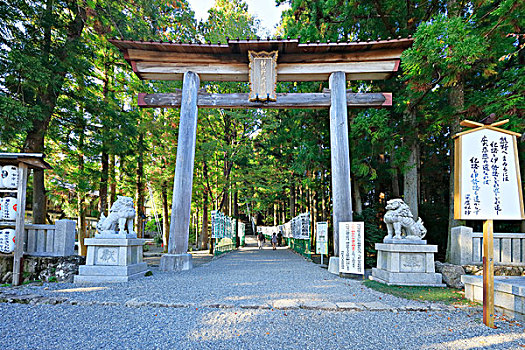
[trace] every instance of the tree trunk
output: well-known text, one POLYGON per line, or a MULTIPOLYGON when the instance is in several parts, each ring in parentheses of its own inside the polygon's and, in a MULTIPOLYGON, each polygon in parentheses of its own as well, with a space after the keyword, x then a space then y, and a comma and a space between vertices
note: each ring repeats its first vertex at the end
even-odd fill
POLYGON ((100 215, 104 214, 106 216, 108 215, 107 211, 108 207, 107 202, 108 188, 109 156, 107 152, 103 150, 101 158, 101 176, 99 188, 99 209, 100 215))
MULTIPOLYGON (((295 216, 295 187, 293 183, 292 183, 290 187, 290 219, 294 218, 295 216)), ((292 180, 293 182, 293 179, 292 180)))
POLYGON ((168 183, 166 180, 162 182, 161 190, 162 200, 163 223, 163 233, 162 237, 164 252, 167 252, 168 243, 169 239, 169 225, 170 227, 169 218, 170 218, 169 214, 168 193, 167 195, 168 187, 168 183))
MULTIPOLYGON (((84 243, 84 239, 87 237, 86 222, 86 213, 85 198, 85 194, 81 188, 77 188, 77 199, 78 221, 78 244, 79 242, 78 251, 79 256, 87 256, 87 248, 84 243)), ((80 131, 79 146, 78 144, 79 153, 78 158, 80 178, 82 179, 84 176, 84 157, 83 153, 84 145, 84 128, 80 131)))
POLYGON ((321 216, 321 221, 326 222, 327 215, 326 204, 326 195, 325 176, 325 172, 324 168, 321 172, 321 176, 320 183, 321 181, 320 191, 319 196, 320 194, 321 216))
POLYGON ((399 169, 398 167, 394 165, 395 161, 396 154, 395 153, 395 149, 392 149, 390 160, 391 167, 392 171, 392 178, 391 176, 392 184, 392 198, 400 198, 399 176, 399 169))
POLYGON ((109 192, 110 190, 109 198, 110 204, 109 202, 109 207, 111 207, 114 202, 115 202, 117 197, 116 180, 116 168, 115 170, 116 157, 114 154, 110 154, 109 157, 109 192))
POLYGON ((237 249, 240 245, 239 228, 239 220, 238 201, 238 193, 236 189, 233 195, 233 216, 235 220, 235 236, 236 244, 235 242, 237 249))
MULTIPOLYGON (((35 116, 31 130, 27 134, 23 150, 23 152, 32 153, 44 153, 44 139, 51 117, 51 112, 43 111, 46 115, 44 116, 35 116)), ((45 224, 46 220, 46 198, 44 176, 44 170, 36 169, 33 172, 33 204, 32 202, 33 220, 33 224, 45 224)))
POLYGON ((355 206, 355 210, 356 214, 361 215, 362 213, 363 208, 362 204, 362 200, 359 187, 357 181, 355 177, 352 177, 353 186, 353 194, 355 206))
POLYGON ((137 149, 138 153, 138 157, 136 175, 136 205, 137 209, 136 222, 136 232, 138 238, 142 238, 144 234, 145 209, 144 204, 144 163, 144 134, 140 132, 139 136, 137 149))
MULTIPOLYGON (((201 249, 206 250, 208 246, 208 224, 209 226, 208 219, 208 187, 204 185, 203 194, 203 211, 201 239, 201 249)), ((208 163, 204 162, 203 169, 203 176, 205 183, 208 176, 207 169, 207 164, 208 163)))
POLYGON ((408 115, 408 123, 413 129, 415 133, 409 142, 409 147, 410 151, 409 158, 405 166, 404 179, 404 201, 409 206, 415 220, 417 220, 418 216, 418 162, 419 144, 418 139, 416 121, 416 110, 411 110, 408 115))
MULTIPOLYGON (((464 224, 464 222, 459 220, 454 219, 454 173, 455 169, 454 162, 454 143, 451 137, 449 144, 450 154, 449 196, 448 228, 446 261, 450 261, 451 233, 452 228, 464 224)), ((460 130, 460 116, 457 112, 462 110, 464 105, 464 98, 463 83, 462 81, 451 88, 449 95, 450 104, 454 109, 455 114, 453 116, 450 124, 451 126, 451 135, 457 134, 460 130)))

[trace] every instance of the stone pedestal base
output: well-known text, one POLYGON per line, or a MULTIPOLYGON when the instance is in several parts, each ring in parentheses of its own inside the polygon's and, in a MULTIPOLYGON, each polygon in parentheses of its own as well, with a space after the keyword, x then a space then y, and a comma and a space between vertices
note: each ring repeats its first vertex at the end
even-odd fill
POLYGON ((339 275, 339 257, 330 257, 329 261, 328 270, 330 273, 334 274, 339 275))
POLYGON ((74 283, 81 283, 118 282, 126 282, 133 279, 143 277, 147 269, 147 265, 143 260, 143 249, 144 239, 131 238, 91 238, 85 240, 87 251, 86 265, 79 266, 79 275, 74 276, 74 283))
POLYGON ((160 260, 160 271, 180 271, 189 270, 193 268, 192 255, 187 253, 188 254, 163 254, 160 260))
POLYGON ((437 252, 437 245, 405 244, 386 244, 376 243, 375 247, 378 253, 377 268, 372 268, 372 275, 370 279, 389 285, 424 286, 445 287, 446 285, 442 283, 442 277, 440 273, 435 273, 434 258, 434 253, 437 252))

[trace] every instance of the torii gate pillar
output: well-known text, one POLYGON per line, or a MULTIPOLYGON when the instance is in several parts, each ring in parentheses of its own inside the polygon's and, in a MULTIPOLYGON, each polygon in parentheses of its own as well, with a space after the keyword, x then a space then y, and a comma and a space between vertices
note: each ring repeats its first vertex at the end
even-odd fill
POLYGON ((196 139, 198 109, 197 104, 197 95, 200 83, 199 75, 191 71, 184 73, 177 149, 177 153, 175 174, 173 191, 172 210, 170 224, 170 233, 167 254, 162 255, 159 268, 163 271, 174 271, 187 270, 193 267, 191 254, 187 253, 188 247, 191 201, 196 139))
POLYGON ((346 76, 344 72, 333 72, 329 78, 329 86, 331 93, 330 120, 331 163, 333 210, 333 230, 334 256, 339 256, 339 222, 352 222, 351 182, 350 173, 350 159, 348 135, 347 107, 346 92, 346 76))

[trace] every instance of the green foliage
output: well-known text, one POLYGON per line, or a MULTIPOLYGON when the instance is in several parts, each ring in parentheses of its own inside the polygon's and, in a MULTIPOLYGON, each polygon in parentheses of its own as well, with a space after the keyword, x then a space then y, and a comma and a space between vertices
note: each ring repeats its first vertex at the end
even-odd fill
MULTIPOLYGON (((206 21, 198 24, 186 0, 121 2, 98 0, 82 2, 9 0, 0 9, 0 145, 1 151, 45 151, 53 168, 46 176, 46 188, 54 217, 77 217, 82 213, 98 216, 98 191, 105 185, 113 186, 112 193, 137 197, 151 187, 157 213, 169 213, 178 134, 179 111, 174 109, 153 110, 137 108, 136 94, 140 92, 172 92, 183 85, 179 82, 140 81, 108 39, 193 41, 200 40, 226 43, 227 38, 253 38, 260 30, 258 20, 248 13, 246 3, 239 0, 217 0, 206 21), (112 170, 102 170, 102 156, 109 156, 112 170)), ((301 42, 361 40, 414 35, 414 46, 403 54, 401 78, 385 81, 353 81, 346 87, 354 92, 393 92, 395 105, 389 109, 349 110, 352 183, 355 203, 360 198, 363 209, 362 216, 354 215, 366 223, 367 266, 374 265, 374 244, 384 236, 380 215, 385 200, 403 194, 403 172, 416 165, 420 175, 420 215, 428 225, 428 240, 445 250, 449 201, 450 142, 453 122, 461 118, 479 120, 491 113, 510 118, 507 128, 520 132, 525 128, 525 36, 520 29, 524 27, 525 3, 513 0, 465 3, 441 1, 417 1, 402 3, 389 0, 344 1, 340 0, 277 0, 290 3, 290 10, 284 12, 279 35, 294 37, 301 35, 301 42), (420 162, 408 164, 410 146, 417 143, 420 162)), ((205 199, 209 209, 228 210, 236 195, 240 214, 259 214, 260 221, 273 225, 274 208, 278 207, 279 223, 291 219, 290 203, 294 202, 296 214, 315 207, 316 221, 331 217, 331 179, 329 118, 327 110, 199 110, 192 211, 199 221, 191 227, 191 241, 202 228, 202 211, 205 199)), ((326 82, 278 83, 277 92, 319 92, 328 86, 326 82)), ((247 92, 248 83, 202 82, 201 88, 214 93, 247 92)), ((501 223, 503 229, 510 231, 520 230, 516 224, 501 223)), ((156 227, 151 220, 145 229, 155 231, 156 227)), ((520 157, 525 157, 521 142, 520 157)))
POLYGON ((444 15, 439 15, 431 21, 421 24, 417 30, 413 46, 405 51, 402 56, 402 62, 405 75, 409 82, 409 88, 416 92, 425 91, 441 83, 444 87, 456 84, 459 79, 475 68, 479 69, 480 62, 486 53, 488 44, 484 38, 474 33, 473 23, 458 17, 449 18, 444 15))
POLYGON ((160 234, 156 234, 155 236, 154 234, 153 240, 156 246, 159 247, 161 246, 163 242, 162 239, 162 235, 160 234))
POLYGON ((248 13, 248 8, 245 2, 241 0, 216 0, 214 6, 208 12, 208 20, 199 24, 199 29, 201 33, 206 41, 226 43, 227 38, 239 38, 254 37, 260 22, 248 13))
POLYGON ((145 231, 152 232, 157 232, 157 222, 154 220, 148 220, 150 221, 146 222, 145 229, 145 231))
POLYGON ((364 222, 365 238, 365 266, 368 268, 375 267, 377 259, 377 252, 375 249, 375 243, 381 243, 386 235, 386 231, 382 228, 381 209, 378 207, 374 208, 368 208, 364 209, 361 215, 357 214, 354 214, 353 220, 364 222))

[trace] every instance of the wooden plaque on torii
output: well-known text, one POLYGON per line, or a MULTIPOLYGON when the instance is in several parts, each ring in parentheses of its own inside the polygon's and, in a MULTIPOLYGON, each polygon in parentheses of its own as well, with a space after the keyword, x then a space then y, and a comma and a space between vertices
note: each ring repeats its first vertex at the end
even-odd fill
POLYGON ((249 62, 249 78, 250 88, 249 101, 255 102, 256 101, 276 101, 277 66, 278 51, 268 52, 263 51, 261 52, 250 51, 248 52, 249 62))

